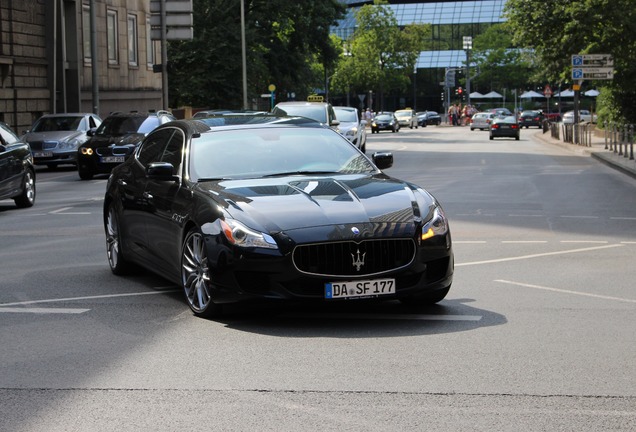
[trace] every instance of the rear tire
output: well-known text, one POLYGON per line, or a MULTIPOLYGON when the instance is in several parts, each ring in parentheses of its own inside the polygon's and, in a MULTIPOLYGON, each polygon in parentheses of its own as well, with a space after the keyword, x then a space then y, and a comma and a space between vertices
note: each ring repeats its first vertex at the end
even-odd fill
POLYGON ((29 169, 26 169, 22 193, 18 196, 13 198, 15 203, 17 207, 22 208, 32 207, 35 203, 36 191, 35 180, 35 176, 34 172, 29 169))
POLYGON ((119 223, 114 204, 111 203, 108 209, 108 213, 105 222, 105 227, 107 254, 109 265, 113 274, 118 275, 125 275, 130 271, 131 265, 124 257, 122 248, 119 223))

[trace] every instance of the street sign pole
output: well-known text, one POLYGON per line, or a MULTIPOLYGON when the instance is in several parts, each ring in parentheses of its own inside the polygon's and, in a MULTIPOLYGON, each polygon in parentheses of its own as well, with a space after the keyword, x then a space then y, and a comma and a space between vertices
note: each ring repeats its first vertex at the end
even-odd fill
POLYGON ((163 110, 169 110, 169 103, 167 63, 167 34, 166 11, 166 0, 161 0, 161 8, 160 12, 161 18, 161 53, 162 75, 162 102, 163 110))

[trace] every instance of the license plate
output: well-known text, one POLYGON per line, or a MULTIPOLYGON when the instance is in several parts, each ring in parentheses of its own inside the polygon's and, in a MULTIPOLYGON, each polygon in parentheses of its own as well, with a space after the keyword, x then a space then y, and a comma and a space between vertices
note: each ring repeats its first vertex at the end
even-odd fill
POLYGON ((52 157, 53 155, 53 153, 51 152, 34 152, 33 155, 33 157, 52 157))
POLYGON ((395 279, 377 279, 373 280, 368 280, 348 281, 325 283, 325 299, 341 299, 361 297, 376 297, 384 295, 395 294, 396 288, 395 279))
POLYGON ((501 127, 500 125, 501 129, 508 129, 511 127, 507 125, 501 125, 501 127))
POLYGON ((124 156, 107 156, 105 157, 100 157, 100 162, 103 163, 122 163, 126 160, 124 156))

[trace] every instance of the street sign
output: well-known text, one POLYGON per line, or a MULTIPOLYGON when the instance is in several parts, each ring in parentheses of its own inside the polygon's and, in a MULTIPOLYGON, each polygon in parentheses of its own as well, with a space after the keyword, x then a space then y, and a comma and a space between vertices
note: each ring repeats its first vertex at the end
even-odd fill
POLYGON ((572 55, 572 66, 581 68, 588 67, 610 67, 614 66, 614 61, 612 56, 608 54, 587 54, 583 55, 572 55))
POLYGON ((550 98, 551 97, 553 93, 550 86, 548 85, 546 85, 544 89, 544 95, 546 98, 550 98))
POLYGON ((610 67, 593 67, 589 68, 572 68, 572 79, 583 80, 609 80, 613 79, 614 68, 610 67))
MULTIPOLYGON (((193 39, 193 27, 167 27, 166 34, 166 40, 176 40, 193 39)), ((161 28, 151 28, 151 40, 161 40, 161 28)))
POLYGON ((164 3, 165 7, 165 16, 166 36, 166 40, 176 40, 193 39, 193 19, 192 15, 193 9, 192 4, 192 0, 151 0, 150 3, 151 16, 150 14, 151 34, 151 40, 162 40, 161 28, 162 26, 161 17, 161 4, 164 3))

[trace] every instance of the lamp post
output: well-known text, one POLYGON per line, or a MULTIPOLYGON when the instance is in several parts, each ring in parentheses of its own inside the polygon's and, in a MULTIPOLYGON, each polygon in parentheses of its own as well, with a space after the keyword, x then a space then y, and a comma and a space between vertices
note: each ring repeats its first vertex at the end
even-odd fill
POLYGON ((463 36, 463 48, 466 52, 466 85, 467 101, 467 105, 471 105, 470 98, 471 89, 470 84, 470 56, 472 48, 472 36, 463 36))

